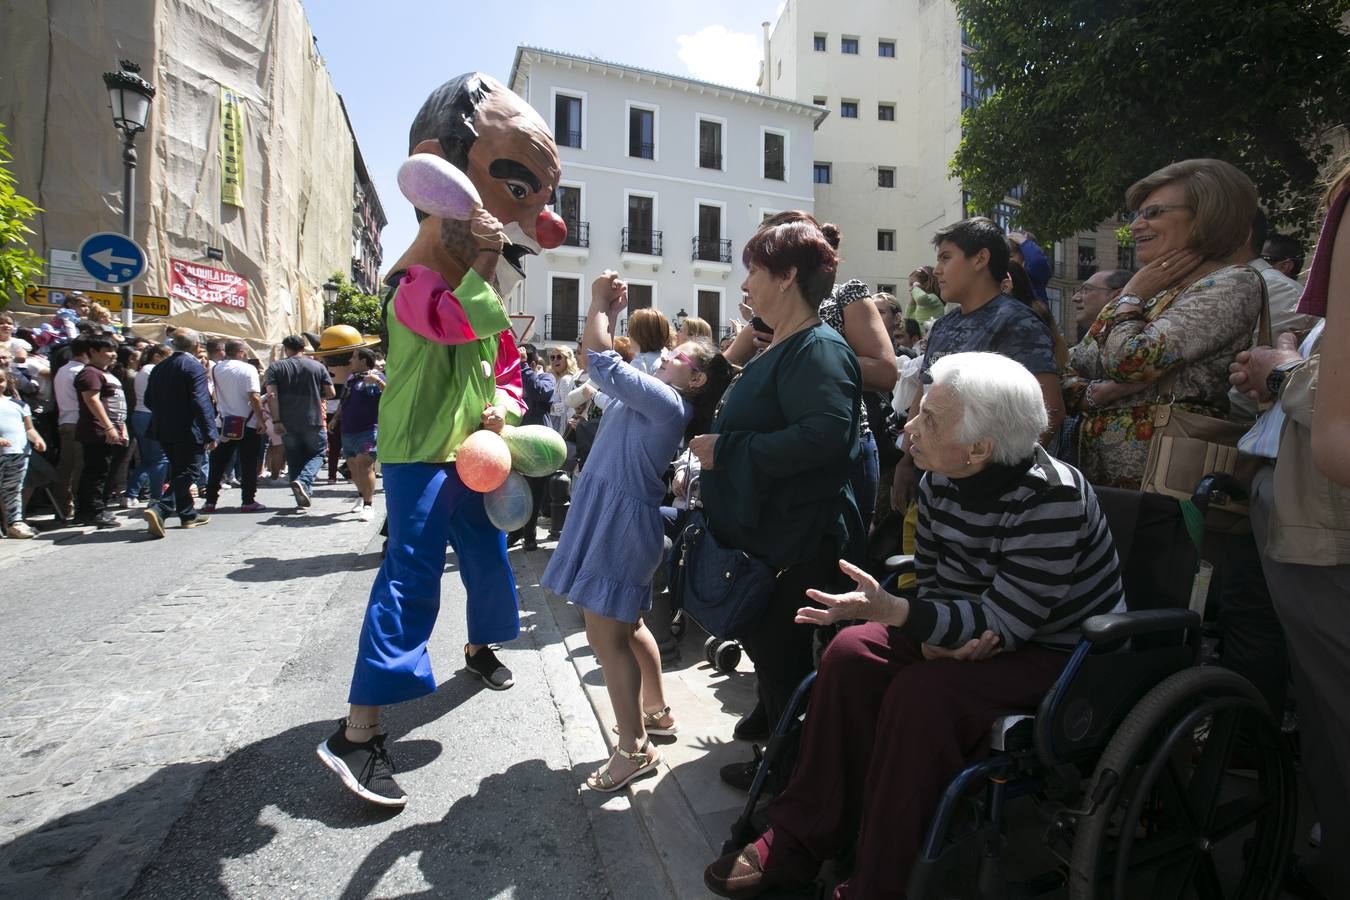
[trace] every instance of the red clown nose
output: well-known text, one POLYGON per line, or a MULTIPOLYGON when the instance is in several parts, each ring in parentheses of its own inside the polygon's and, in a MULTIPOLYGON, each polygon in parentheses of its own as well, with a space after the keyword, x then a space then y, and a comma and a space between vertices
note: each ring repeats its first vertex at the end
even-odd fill
POLYGON ((541 210, 536 221, 536 240, 543 249, 552 249, 561 245, 565 240, 567 233, 567 226, 563 219, 549 210, 541 210))

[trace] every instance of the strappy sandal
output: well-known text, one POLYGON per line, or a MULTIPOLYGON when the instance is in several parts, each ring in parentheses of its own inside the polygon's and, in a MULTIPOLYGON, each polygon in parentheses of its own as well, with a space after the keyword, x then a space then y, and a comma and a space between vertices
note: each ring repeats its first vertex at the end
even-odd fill
MULTIPOLYGON (((678 726, 671 714, 671 708, 667 706, 656 712, 643 714, 644 728, 648 735, 661 736, 675 736, 678 732, 678 726), (662 727, 661 722, 668 718, 671 718, 671 725, 662 727)), ((612 734, 619 734, 619 729, 617 724, 611 727, 612 734)))
POLYGON ((615 780, 610 772, 608 762, 604 768, 597 770, 587 777, 587 786, 593 790, 608 793, 617 792, 638 777, 654 770, 661 760, 660 754, 650 747, 649 739, 636 751, 627 751, 617 746, 615 752, 631 762, 639 763, 638 767, 621 780, 615 780))

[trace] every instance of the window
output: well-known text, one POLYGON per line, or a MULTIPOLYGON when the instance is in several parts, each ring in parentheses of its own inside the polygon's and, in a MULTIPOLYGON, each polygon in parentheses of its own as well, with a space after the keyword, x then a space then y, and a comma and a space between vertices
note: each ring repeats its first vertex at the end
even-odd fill
POLYGON ((721 307, 722 295, 721 291, 706 289, 697 289, 697 315, 709 323, 712 327, 714 337, 721 331, 721 307))
POLYGON ((773 180, 786 181, 786 162, 787 156, 786 149, 787 137, 785 133, 763 129, 762 153, 762 174, 764 178, 773 180))
POLYGON ((993 92, 989 89, 981 85, 969 63, 969 58, 963 55, 962 62, 962 110, 975 109, 987 97, 993 92))
POLYGON ((697 235, 694 242, 693 259, 730 264, 731 260, 731 241, 723 239, 723 217, 724 209, 722 204, 699 202, 697 206, 697 235))
POLYGON ((819 106, 827 106, 827 97, 823 96, 815 96, 812 101, 814 105, 819 106))
POLYGON ((895 41, 891 40, 878 40, 878 53, 879 57, 888 58, 894 58, 896 54, 895 51, 895 41))
POLYGON ((878 188, 895 188, 895 169, 891 167, 878 167, 878 188))
POLYGON ((567 234, 563 242, 565 246, 582 247, 589 247, 588 223, 582 221, 581 204, 581 188, 576 186, 559 186, 555 200, 555 212, 565 221, 567 234))
POLYGON ((843 118, 858 118, 858 105, 857 101, 845 100, 841 100, 840 115, 843 118))
POLYGON ((627 224, 622 251, 655 255, 661 254, 659 233, 654 230, 655 216, 655 198, 651 196, 631 194, 627 198, 627 224))
POLYGON ((888 293, 895 296, 896 290, 896 284, 878 283, 876 287, 877 293, 888 293))
POLYGON ((814 164, 813 179, 814 184, 831 184, 831 163, 825 163, 817 162, 814 164))
POLYGON ((629 105, 628 153, 629 157, 653 160, 655 156, 656 136, 656 113, 654 109, 629 105))
POLYGON ((895 121, 895 104, 891 103, 880 103, 878 106, 878 117, 879 121, 895 121))
POLYGON ((1131 244, 1129 245, 1118 245, 1117 252, 1117 267, 1123 269, 1131 271, 1135 270, 1137 266, 1136 253, 1135 245, 1131 244))
POLYGON ((723 124, 719 121, 700 117, 698 121, 698 167, 703 168, 721 170, 723 166, 723 124))
POLYGON ((813 40, 813 49, 817 52, 827 52, 827 35, 823 33, 815 33, 813 40))
POLYGON ((859 51, 859 42, 857 37, 843 37, 841 40, 841 53, 846 54, 857 55, 859 51))
POLYGON ((550 283, 551 308, 546 328, 549 340, 574 341, 579 337, 579 313, 580 279, 568 276, 552 276, 550 283))
POLYGON ((654 289, 651 283, 639 283, 628 281, 628 299, 627 308, 630 313, 634 310, 652 307, 654 289))
POLYGON ((1082 237, 1078 238, 1078 253, 1077 278, 1081 281, 1090 278, 1097 270, 1097 262, 1095 238, 1082 237))
POLYGON ((560 146, 582 148, 582 98, 559 93, 554 97, 554 135, 556 143, 560 146))
POLYGON ((877 250, 880 252, 893 252, 895 249, 895 232, 892 230, 878 230, 877 235, 877 250))

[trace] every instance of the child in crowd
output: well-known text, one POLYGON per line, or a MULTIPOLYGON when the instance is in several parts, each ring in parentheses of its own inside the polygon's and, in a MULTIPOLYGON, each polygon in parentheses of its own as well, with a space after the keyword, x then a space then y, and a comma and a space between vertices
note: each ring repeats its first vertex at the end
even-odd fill
POLYGON ((0 368, 0 506, 6 535, 11 538, 26 539, 34 537, 36 533, 23 519, 23 488, 31 446, 39 452, 46 451, 45 443, 33 425, 29 408, 18 396, 14 389, 14 377, 8 369, 0 368))

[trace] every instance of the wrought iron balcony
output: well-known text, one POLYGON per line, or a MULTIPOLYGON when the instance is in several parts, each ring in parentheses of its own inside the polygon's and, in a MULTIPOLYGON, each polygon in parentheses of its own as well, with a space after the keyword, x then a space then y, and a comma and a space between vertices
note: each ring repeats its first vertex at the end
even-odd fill
POLYGON ((582 336, 586 319, 582 316, 545 314, 544 337, 547 341, 569 342, 574 343, 582 336))
POLYGON ((581 248, 589 248, 589 222, 570 220, 565 220, 567 228, 567 234, 562 245, 581 248))
POLYGON ((695 235, 692 239, 692 260, 697 260, 731 264, 731 239, 707 238, 695 235))
POLYGON ((582 145, 582 132, 578 130, 576 131, 563 130, 555 133, 555 140, 560 145, 579 149, 582 145))
POLYGON ((663 256, 662 239, 662 232, 658 230, 652 231, 623 228, 622 234, 621 252, 644 254, 652 256, 663 256))
POLYGON ((701 151, 699 158, 699 166, 702 168, 721 170, 722 166, 723 158, 721 153, 705 152, 701 151))

